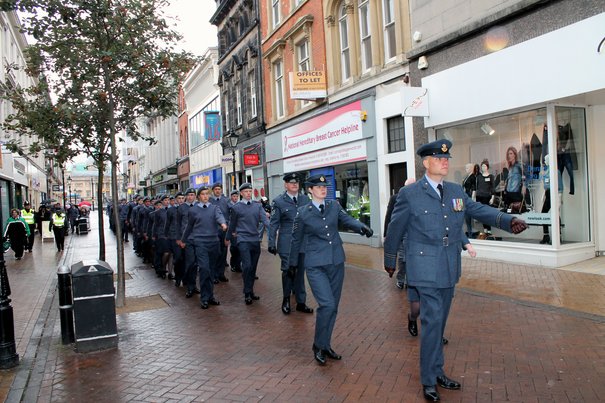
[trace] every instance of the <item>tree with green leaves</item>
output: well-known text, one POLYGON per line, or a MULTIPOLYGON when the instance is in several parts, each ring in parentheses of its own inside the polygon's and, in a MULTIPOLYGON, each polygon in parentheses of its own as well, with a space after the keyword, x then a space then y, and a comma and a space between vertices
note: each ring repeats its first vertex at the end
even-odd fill
MULTIPOLYGON (((155 139, 146 137, 139 127, 139 122, 156 117, 166 118, 177 113, 178 82, 195 61, 192 55, 176 49, 180 36, 168 23, 162 10, 169 5, 169 0, 13 0, 12 6, 21 12, 23 30, 36 41, 26 49, 27 73, 39 78, 37 87, 23 89, 4 87, 0 93, 12 103, 16 112, 7 118, 5 128, 26 137, 34 135, 40 139, 25 152, 35 152, 47 147, 58 152, 58 161, 66 161, 81 152, 93 156, 100 174, 98 183, 102 183, 106 164, 111 165, 111 181, 113 204, 118 205, 117 179, 119 166, 116 144, 127 136, 135 140, 145 139, 152 143, 155 139)), ((117 306, 123 306, 125 298, 124 255, 123 243, 118 242, 118 285, 117 306)), ((100 227, 100 259, 104 259, 104 240, 100 227)), ((99 185, 97 199, 102 201, 102 189, 99 185)), ((20 148, 18 140, 9 145, 15 149, 20 148)), ((114 219, 118 220, 118 211, 114 209, 114 219)), ((122 239, 118 225, 116 237, 122 239)), ((101 210, 98 221, 103 222, 101 210)))

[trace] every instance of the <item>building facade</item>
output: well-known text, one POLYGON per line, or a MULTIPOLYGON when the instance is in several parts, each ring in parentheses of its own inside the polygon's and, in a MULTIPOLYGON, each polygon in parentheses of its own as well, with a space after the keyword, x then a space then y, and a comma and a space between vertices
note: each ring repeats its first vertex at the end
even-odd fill
MULTIPOLYGON (((605 250, 605 215, 597 208, 599 200, 605 196, 605 179, 598 160, 604 148, 599 128, 605 123, 605 4, 601 1, 477 1, 451 1, 452 8, 445 10, 439 1, 414 2, 411 10, 414 45, 407 55, 411 61, 410 74, 413 86, 421 89, 427 109, 423 118, 414 118, 414 131, 419 142, 445 138, 454 142, 449 180, 460 183, 466 178, 465 165, 488 161, 495 185, 493 205, 515 214, 513 198, 522 206, 521 215, 530 225, 530 229, 515 237, 495 229, 488 240, 474 240, 481 253, 495 259, 557 267, 593 257, 605 250)), ((482 230, 482 226, 472 222, 471 234, 482 230)))
POLYGON ((347 232, 341 235, 345 241, 379 246, 381 223, 392 188, 389 179, 390 169, 395 170, 399 187, 408 174, 404 161, 414 156, 408 152, 413 148, 413 138, 405 138, 401 91, 407 86, 408 72, 405 52, 410 50, 408 1, 383 0, 379 1, 308 1, 266 2, 267 20, 260 19, 268 32, 263 38, 263 57, 265 61, 265 89, 268 132, 266 143, 268 167, 272 195, 284 188, 280 173, 296 171, 308 175, 323 173, 329 181, 328 197, 339 201, 347 212, 373 228, 377 235, 369 240, 347 232), (307 70, 324 74, 325 96, 312 99, 294 100, 299 84, 296 80, 297 73, 307 70), (390 132, 397 147, 389 148, 390 132), (284 102, 279 98, 284 93, 284 102))
POLYGON ((260 18, 259 3, 266 0, 217 0, 217 9, 209 22, 218 27, 218 63, 220 74, 218 81, 221 99, 221 119, 224 139, 223 143, 226 178, 232 188, 245 181, 253 184, 255 197, 265 196, 267 190, 266 167, 264 146, 265 124, 262 97, 262 85, 263 81, 260 38, 260 18), (228 136, 237 136, 237 146, 233 148, 229 147, 228 136), (236 159, 234 165, 232 159, 236 159))

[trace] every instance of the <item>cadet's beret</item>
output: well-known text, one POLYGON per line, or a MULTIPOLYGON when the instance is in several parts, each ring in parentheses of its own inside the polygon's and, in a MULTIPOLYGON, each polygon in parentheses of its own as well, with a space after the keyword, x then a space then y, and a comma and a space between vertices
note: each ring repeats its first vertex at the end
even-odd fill
POLYGON ((170 196, 170 200, 174 200, 175 198, 175 196, 170 196))
POLYGON ((319 186, 327 186, 328 184, 327 180, 323 174, 318 174, 320 175, 314 175, 308 178, 306 182, 306 186, 308 187, 319 186))
POLYGON ((240 185, 239 190, 240 192, 244 190, 251 189, 252 189, 252 185, 249 183, 244 183, 240 185))
POLYGON ((145 196, 143 200, 146 201, 150 201, 151 200, 150 197, 147 196, 146 198, 145 196))
POLYGON ((166 199, 170 199, 170 196, 168 194, 165 194, 161 195, 159 199, 162 200, 166 199))
POLYGON ((293 172, 295 173, 289 173, 283 176, 283 180, 287 183, 298 183, 302 178, 300 174, 293 172))
POLYGON ((450 151, 452 144, 449 140, 443 139, 424 144, 417 149, 416 154, 422 158, 429 156, 432 156, 438 158, 451 158, 450 151))
POLYGON ((202 186, 201 187, 197 189, 197 195, 199 195, 202 191, 209 190, 209 187, 204 185, 202 186))
POLYGON ((193 188, 188 188, 185 192, 185 194, 189 194, 191 193, 196 194, 196 190, 193 188))
POLYGON ((235 189, 231 191, 230 194, 231 195, 239 195, 239 191, 235 189))
POLYGON ((154 205, 162 204, 162 201, 158 199, 158 201, 157 199, 154 203, 154 205))
POLYGON ((180 196, 184 196, 184 193, 182 192, 177 192, 175 196, 175 198, 180 196))
POLYGON ((223 186, 222 184, 223 183, 217 182, 213 184, 211 188, 213 190, 218 187, 220 187, 222 190, 223 186))

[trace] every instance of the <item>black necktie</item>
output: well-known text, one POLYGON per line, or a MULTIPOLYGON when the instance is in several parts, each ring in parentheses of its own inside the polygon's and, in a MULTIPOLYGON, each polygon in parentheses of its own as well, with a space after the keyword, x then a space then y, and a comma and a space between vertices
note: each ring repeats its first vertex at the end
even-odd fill
POLYGON ((207 207, 204 203, 203 208, 207 208, 207 207))
POLYGON ((294 195, 293 200, 293 201, 296 205, 297 203, 297 199, 294 195))
POLYGON ((443 197, 444 193, 442 184, 438 184, 437 187, 438 190, 440 194, 441 201, 443 201, 443 197))
POLYGON ((250 205, 250 201, 249 201, 245 204, 250 205))
POLYGON ((324 206, 322 203, 319 207, 320 211, 323 216, 324 213, 324 206))

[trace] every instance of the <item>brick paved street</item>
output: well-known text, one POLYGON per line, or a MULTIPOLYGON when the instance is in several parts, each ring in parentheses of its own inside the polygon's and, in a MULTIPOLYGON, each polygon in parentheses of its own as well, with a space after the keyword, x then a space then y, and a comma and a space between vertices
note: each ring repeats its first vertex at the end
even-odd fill
MULTIPOLYGON (((0 373, 0 381, 8 401, 98 402, 261 401, 294 402, 353 401, 376 402, 423 401, 419 381, 418 356, 419 340, 408 335, 405 325, 407 310, 405 292, 398 290, 379 266, 381 250, 349 246, 349 263, 340 310, 333 338, 333 348, 344 356, 342 362, 330 361, 326 367, 316 366, 311 351, 315 316, 295 313, 285 317, 280 311, 281 290, 277 258, 264 252, 259 265, 258 294, 262 299, 251 306, 244 305, 240 275, 228 271, 229 283, 217 285, 215 292, 222 305, 201 311, 198 299, 184 299, 184 291, 167 280, 157 279, 153 271, 140 263, 127 243, 127 271, 133 276, 126 283, 128 297, 159 294, 167 304, 164 308, 118 315, 119 349, 89 354, 74 353, 73 346, 61 346, 57 299, 52 300, 59 257, 48 242, 34 252, 35 268, 31 256, 17 264, 8 257, 18 349, 23 359, 19 367, 0 373)), ((462 391, 441 391, 444 402, 592 402, 605 400, 605 316, 604 275, 464 259, 464 278, 457 293, 446 332, 450 342, 446 347, 446 373, 463 384, 462 391)), ((71 262, 97 256, 97 236, 95 231, 85 236, 71 237, 66 259, 71 262)), ((108 260, 114 268, 114 236, 108 233, 108 260)))

